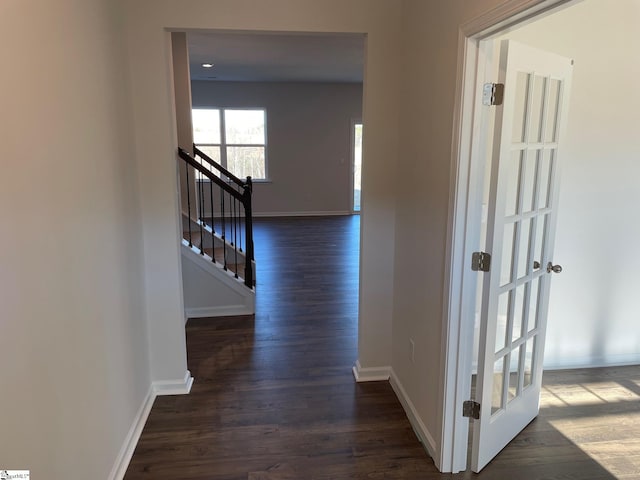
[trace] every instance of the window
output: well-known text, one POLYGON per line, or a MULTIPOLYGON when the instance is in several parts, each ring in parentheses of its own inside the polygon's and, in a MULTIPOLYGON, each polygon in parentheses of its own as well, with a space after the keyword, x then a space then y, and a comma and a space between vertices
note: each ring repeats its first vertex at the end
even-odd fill
POLYGON ((240 178, 252 177, 252 179, 263 180, 267 179, 266 172, 266 113, 264 109, 193 109, 192 113, 194 142, 198 148, 240 178))

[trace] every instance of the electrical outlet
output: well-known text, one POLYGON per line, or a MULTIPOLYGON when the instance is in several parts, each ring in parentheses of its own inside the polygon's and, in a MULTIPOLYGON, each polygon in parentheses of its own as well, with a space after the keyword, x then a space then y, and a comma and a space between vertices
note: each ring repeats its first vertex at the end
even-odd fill
POLYGON ((410 338, 409 341, 409 349, 410 359, 413 364, 414 361, 414 357, 415 345, 413 339, 410 338))

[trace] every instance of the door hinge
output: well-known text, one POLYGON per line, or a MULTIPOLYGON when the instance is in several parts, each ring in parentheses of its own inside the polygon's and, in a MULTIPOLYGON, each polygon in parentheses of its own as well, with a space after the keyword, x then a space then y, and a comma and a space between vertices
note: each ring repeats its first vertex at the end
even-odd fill
POLYGON ((472 263, 471 265, 472 271, 476 271, 489 272, 491 263, 491 254, 484 252, 473 252, 472 257, 472 263))
POLYGON ((502 105, 503 101, 504 91, 504 84, 496 83, 485 83, 483 89, 483 105, 490 106, 502 105))
POLYGON ((480 403, 470 400, 463 402, 463 417, 471 418, 478 420, 480 417, 480 403))

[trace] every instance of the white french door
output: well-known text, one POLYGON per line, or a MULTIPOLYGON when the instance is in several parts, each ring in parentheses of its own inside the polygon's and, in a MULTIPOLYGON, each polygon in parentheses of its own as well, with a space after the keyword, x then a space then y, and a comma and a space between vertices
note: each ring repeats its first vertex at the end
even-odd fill
POLYGON ((501 45, 500 83, 504 83, 504 103, 497 109, 492 160, 486 249, 492 255, 490 271, 484 275, 478 371, 476 398, 480 403, 480 419, 475 423, 472 456, 472 469, 477 473, 524 428, 538 415, 542 375, 542 364, 551 273, 561 271, 561 267, 554 264, 553 252, 559 184, 560 142, 564 134, 572 71, 572 60, 510 41, 503 41, 501 45))

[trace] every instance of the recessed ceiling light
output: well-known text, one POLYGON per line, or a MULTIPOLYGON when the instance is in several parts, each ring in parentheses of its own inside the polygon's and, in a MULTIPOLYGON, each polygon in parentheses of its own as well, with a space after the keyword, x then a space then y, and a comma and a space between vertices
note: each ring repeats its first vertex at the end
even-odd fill
POLYGON ((202 66, 204 68, 211 68, 215 65, 211 63, 203 63, 202 66))

